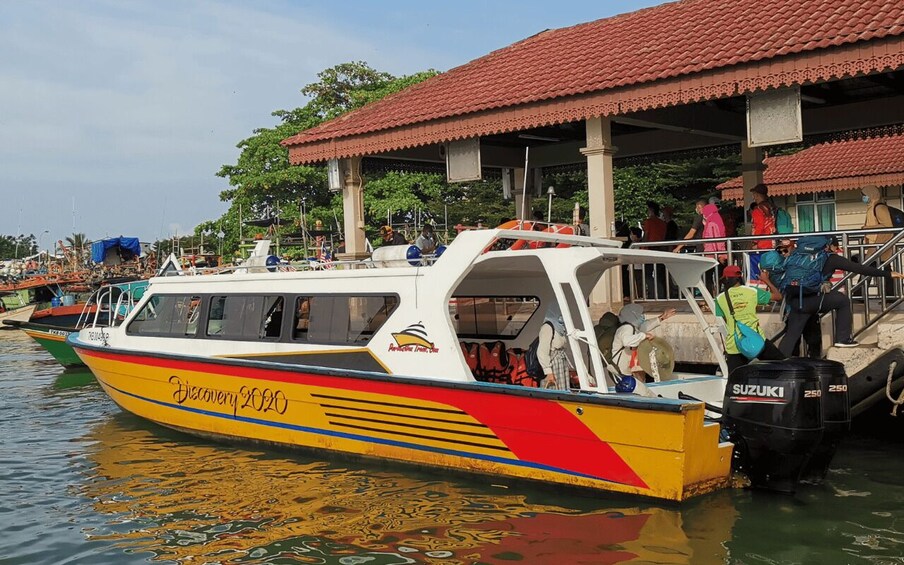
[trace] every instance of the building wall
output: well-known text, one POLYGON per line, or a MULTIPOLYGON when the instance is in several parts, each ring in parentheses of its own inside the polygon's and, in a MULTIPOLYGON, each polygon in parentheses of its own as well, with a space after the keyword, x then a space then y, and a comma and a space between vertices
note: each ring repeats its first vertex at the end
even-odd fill
MULTIPOLYGON (((835 191, 835 198, 836 230, 854 230, 861 229, 865 221, 865 214, 866 206, 861 199, 861 192, 857 190, 835 191)), ((904 203, 902 203, 902 194, 904 194, 904 186, 893 186, 882 189, 888 204, 904 210, 904 203)), ((797 197, 793 195, 784 197, 778 197, 774 199, 777 205, 786 208, 793 218, 795 226, 799 226, 796 207, 797 197)))

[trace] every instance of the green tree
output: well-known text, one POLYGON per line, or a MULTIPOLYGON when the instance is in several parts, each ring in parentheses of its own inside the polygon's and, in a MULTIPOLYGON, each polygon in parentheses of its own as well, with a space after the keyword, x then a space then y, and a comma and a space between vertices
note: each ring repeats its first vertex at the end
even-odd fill
MULTIPOLYGON (((257 129, 252 136, 239 142, 240 155, 235 165, 223 165, 217 175, 229 180, 230 188, 220 194, 221 200, 230 202, 230 209, 220 218, 204 222, 196 227, 195 233, 223 234, 224 253, 231 254, 238 249, 240 237, 249 237, 265 230, 239 224, 248 220, 278 213, 283 220, 290 220, 284 231, 296 230, 302 201, 307 211, 308 225, 319 219, 326 225, 333 225, 336 217, 342 217, 341 199, 328 190, 325 166, 293 166, 289 164, 287 149, 280 144, 282 140, 337 116, 433 76, 434 70, 408 76, 398 77, 372 69, 363 61, 339 64, 318 74, 319 81, 304 87, 301 92, 312 99, 304 106, 291 110, 279 110, 272 113, 280 122, 275 127, 257 129)), ((411 185, 399 178, 400 189, 411 185)))
POLYGON ((13 259, 23 257, 37 253, 37 243, 34 234, 30 234, 27 236, 21 234, 17 236, 9 235, 0 236, 0 259, 13 259))
POLYGON ((70 236, 66 236, 65 240, 72 252, 72 255, 77 264, 81 264, 83 259, 86 254, 86 248, 91 242, 84 233, 74 233, 70 236))

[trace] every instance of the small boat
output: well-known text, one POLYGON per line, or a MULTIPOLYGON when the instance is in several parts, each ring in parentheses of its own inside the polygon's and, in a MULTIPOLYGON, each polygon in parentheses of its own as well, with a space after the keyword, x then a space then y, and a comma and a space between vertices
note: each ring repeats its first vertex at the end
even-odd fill
MULTIPOLYGON (((51 303, 60 296, 64 295, 63 285, 81 281, 78 277, 65 275, 61 276, 28 276, 0 284, 0 322, 15 322, 28 321, 36 310, 50 307, 51 303)), ((0 325, 0 328, 6 328, 10 325, 0 325)))
MULTIPOLYGON (((734 445, 720 437, 723 430, 712 411, 725 410, 738 445, 758 445, 748 462, 767 484, 773 473, 759 461, 782 467, 783 453, 768 452, 768 441, 788 435, 787 445, 805 463, 822 434, 808 434, 807 443, 796 440, 797 414, 807 417, 802 426, 822 429, 819 390, 812 368, 797 367, 779 387, 760 386, 757 371, 776 374, 775 366, 751 369, 735 384, 721 375, 673 373, 669 379, 624 393, 623 381, 599 351, 590 310, 591 294, 609 269, 636 263, 665 263, 699 324, 701 334, 725 374, 726 366, 717 337, 720 321, 704 314, 697 300, 716 310, 701 277, 716 265, 712 259, 663 252, 622 249, 617 242, 557 232, 492 229, 462 232, 430 265, 407 260, 362 262, 348 269, 278 272, 256 269, 215 276, 153 278, 145 296, 123 323, 111 328, 85 328, 67 339, 109 396, 124 410, 165 426, 204 437, 264 443, 492 476, 679 501, 729 486, 734 445), (550 308, 560 310, 567 330, 567 351, 574 370, 571 390, 552 390, 481 377, 470 369, 464 352, 473 344, 492 346, 498 342, 513 360, 530 345, 550 308)), ((797 467, 775 471, 793 482, 803 470, 797 467)))
POLYGON ((86 327, 108 327, 122 321, 142 296, 148 285, 148 280, 141 280, 102 286, 86 302, 69 306, 52 307, 35 312, 29 320, 3 320, 6 326, 20 329, 40 345, 64 367, 71 367, 84 365, 67 340, 68 336, 86 327))
MULTIPOLYGON (((0 323, 12 322, 27 321, 35 310, 37 304, 27 304, 21 307, 15 308, 7 308, 2 296, 0 296, 0 323)), ((0 329, 12 327, 8 325, 2 325, 0 329)))

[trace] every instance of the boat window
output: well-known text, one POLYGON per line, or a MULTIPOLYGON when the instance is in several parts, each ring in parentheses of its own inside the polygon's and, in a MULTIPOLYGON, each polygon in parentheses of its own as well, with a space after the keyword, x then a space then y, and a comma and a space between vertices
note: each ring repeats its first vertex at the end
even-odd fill
POLYGON ((283 305, 283 298, 279 296, 262 296, 233 295, 229 296, 212 296, 207 326, 207 335, 240 340, 278 339, 280 335, 283 305))
POLYGON ((310 305, 311 297, 297 297, 295 305, 295 316, 293 326, 293 339, 300 340, 306 340, 309 325, 310 313, 310 305))
POLYGON ((449 314, 458 337, 485 339, 511 339, 518 335, 539 306, 539 300, 535 297, 458 297, 451 298, 449 305, 449 314))
POLYGON ((146 303, 129 324, 126 332, 130 335, 145 335, 179 337, 196 335, 201 300, 199 296, 179 295, 155 295, 146 303))
POLYGON ((284 300, 282 296, 269 296, 265 298, 265 309, 266 315, 263 322, 262 333, 262 338, 279 338, 281 334, 281 328, 282 324, 284 300))
POLYGON ((382 326, 399 304, 399 298, 395 296, 352 296, 330 295, 328 296, 304 296, 296 298, 293 328, 293 339, 324 344, 346 344, 365 345, 382 326))

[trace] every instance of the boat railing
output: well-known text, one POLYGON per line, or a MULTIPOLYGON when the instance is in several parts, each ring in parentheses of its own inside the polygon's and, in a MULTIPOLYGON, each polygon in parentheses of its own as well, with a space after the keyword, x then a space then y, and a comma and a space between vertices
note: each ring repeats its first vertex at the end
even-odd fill
MULTIPOLYGON (((884 280, 878 281, 871 277, 861 276, 852 272, 848 272, 833 282, 831 289, 846 293, 853 309, 854 302, 862 304, 862 323, 852 333, 853 339, 862 334, 904 302, 904 296, 901 291, 901 280, 894 280, 887 284, 884 280)), ((871 264, 881 269, 891 269, 899 272, 904 254, 904 230, 898 230, 894 237, 883 244, 874 243, 869 246, 870 252, 863 260, 864 264, 871 264), (888 259, 881 259, 887 255, 888 259)), ((783 329, 771 339, 777 339, 784 335, 785 330, 783 329)), ((834 317, 835 311, 829 313, 834 317)), ((822 313, 820 318, 828 314, 822 313)))
POLYGON ((88 326, 93 327, 115 327, 118 321, 124 320, 137 303, 131 288, 122 288, 110 285, 103 287, 94 293, 97 306, 92 312, 90 308, 91 300, 85 305, 79 318, 78 327, 88 326), (121 291, 117 294, 114 303, 114 289, 121 291), (106 314, 106 323, 103 319, 106 314))
MULTIPOLYGON (((755 236, 634 243, 631 247, 637 249, 671 250, 678 246, 699 247, 686 253, 718 259, 723 265, 738 265, 748 285, 768 288, 759 278, 759 256, 770 249, 754 248, 756 242, 768 239, 779 245, 784 241, 795 241, 802 237, 818 235, 838 238, 839 253, 852 261, 901 272, 904 265, 904 231, 900 228, 872 229, 781 234, 769 237, 755 236), (703 243, 724 243, 724 251, 702 251, 703 243), (886 242, 880 243, 875 240, 886 238, 886 242)), ((862 277, 854 273, 837 273, 831 277, 832 288, 848 295, 853 310, 863 310, 863 322, 855 328, 855 337, 876 324, 880 319, 898 308, 904 301, 904 287, 901 280, 888 281, 873 277, 862 277)), ((659 302, 681 299, 664 264, 644 266, 628 266, 626 289, 631 300, 638 302, 659 302)), ((718 277, 721 269, 712 269, 706 273, 704 283, 715 295, 719 287, 718 277)), ((783 330, 772 339, 781 337, 783 330)))

